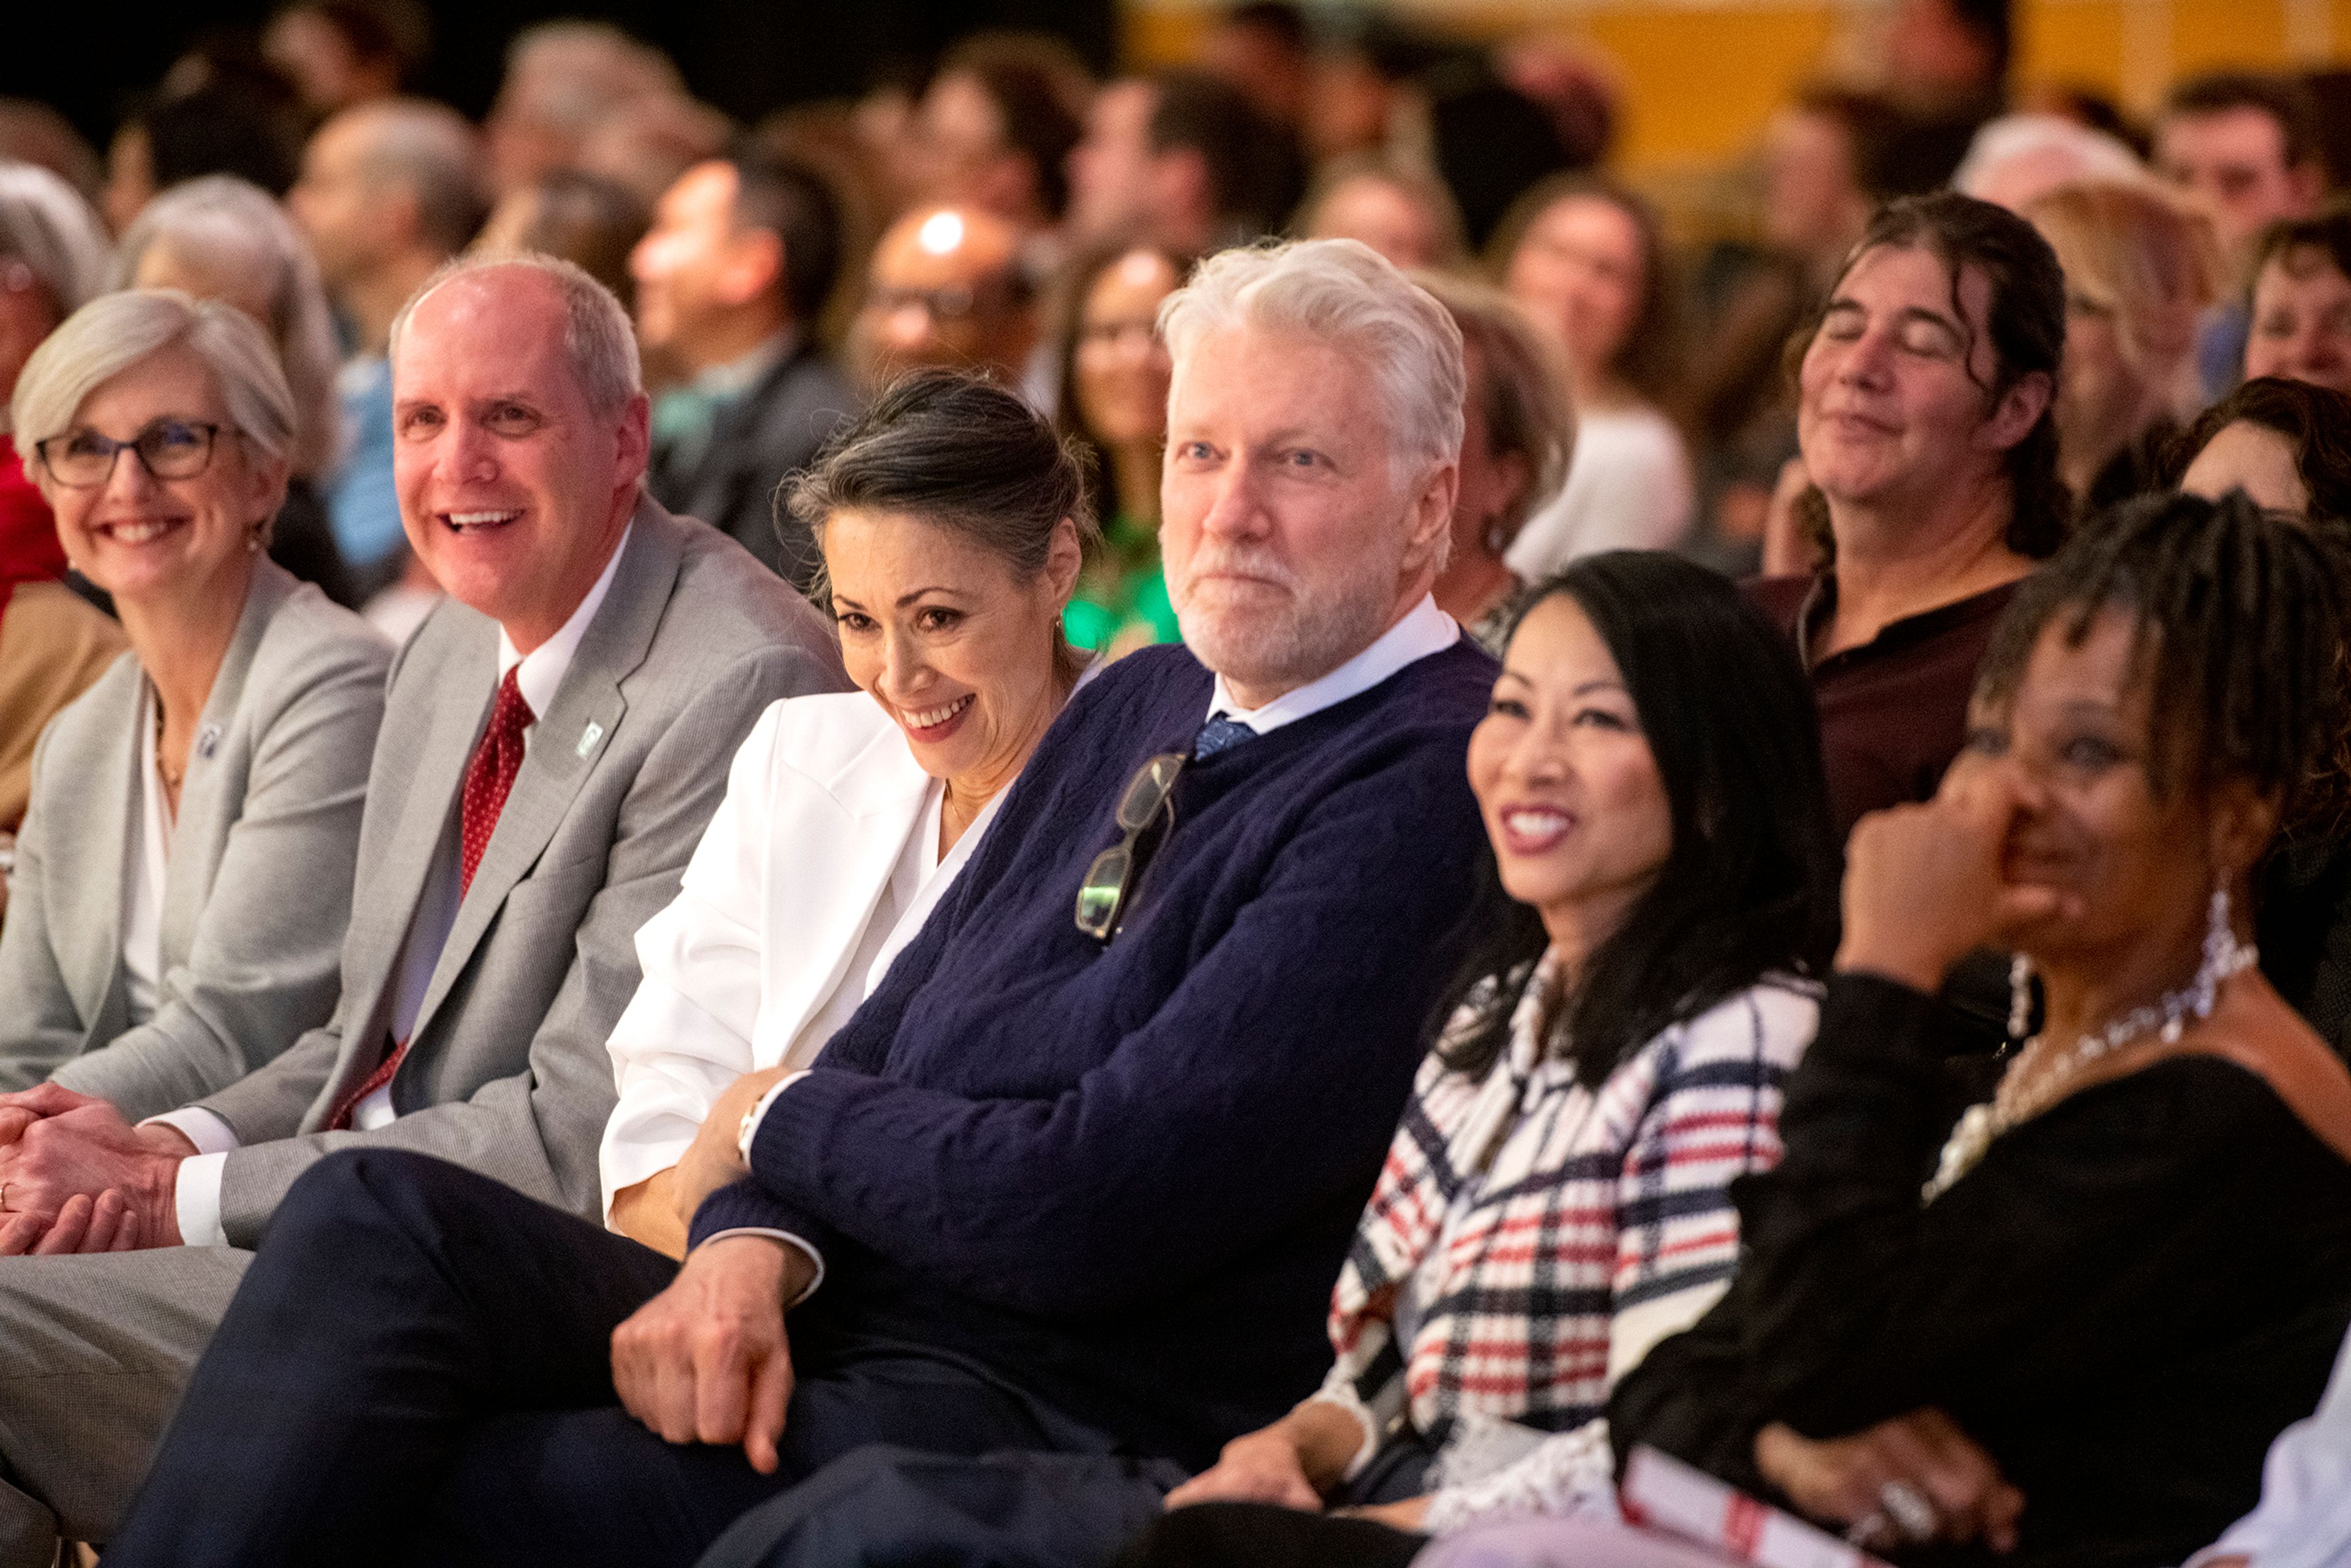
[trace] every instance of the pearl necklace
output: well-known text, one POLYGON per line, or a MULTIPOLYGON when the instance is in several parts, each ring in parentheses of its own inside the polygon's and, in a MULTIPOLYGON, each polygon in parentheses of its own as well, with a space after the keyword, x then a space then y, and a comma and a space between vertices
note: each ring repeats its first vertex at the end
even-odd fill
POLYGON ((2020 1071, 2042 1037, 2029 1040, 2004 1073, 1991 1101, 1968 1107, 1942 1148, 1935 1174, 1921 1188, 1921 1206, 1936 1199, 1979 1165, 1996 1139, 2043 1112, 2095 1063, 2152 1032, 2167 1044, 2178 1042, 2190 1019, 2200 1021, 2211 1014, 2221 983, 2259 961, 2257 946, 2239 943, 2226 923, 2217 920, 2206 936, 2200 966, 2189 984, 2111 1020, 2103 1030, 2083 1034, 2043 1071, 2028 1083, 2020 1071))

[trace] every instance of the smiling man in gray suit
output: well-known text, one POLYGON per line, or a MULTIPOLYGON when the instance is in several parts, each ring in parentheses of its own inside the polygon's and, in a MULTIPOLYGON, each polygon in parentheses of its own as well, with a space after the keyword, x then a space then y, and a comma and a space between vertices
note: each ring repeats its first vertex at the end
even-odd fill
POLYGON ((37 1251, 68 1197, 117 1191, 131 1209, 113 1254, 0 1258, 0 1568, 48 1563, 57 1536, 104 1540, 280 1197, 324 1153, 364 1144, 433 1153, 584 1217, 598 1213, 597 1144, 615 1094, 604 1040, 639 979, 633 933, 674 896, 690 853, 725 791, 730 755, 771 700, 847 685, 823 618, 732 541, 643 497, 649 415, 626 317, 604 289, 568 265, 530 258, 453 266, 419 291, 392 329, 396 476, 409 540, 449 595, 395 664, 371 775, 337 1013, 263 1068, 223 1092, 133 1128, 108 1105, 51 1084, 0 1100, 0 1252, 37 1251))

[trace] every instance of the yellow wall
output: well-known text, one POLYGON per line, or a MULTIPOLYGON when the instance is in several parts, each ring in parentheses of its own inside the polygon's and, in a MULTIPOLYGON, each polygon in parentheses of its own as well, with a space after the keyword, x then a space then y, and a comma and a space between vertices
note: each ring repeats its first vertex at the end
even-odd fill
MULTIPOLYGON (((1580 42, 1611 60, 1625 84, 1626 116, 1620 159, 1635 172, 1662 174, 1724 162, 1751 145, 1765 119, 1795 83, 1820 68, 1841 40, 1869 21, 1869 6, 1824 0, 1423 0, 1408 9, 1439 29, 1468 37, 1499 37, 1532 30, 1580 42)), ((2214 65, 2351 62, 2351 0, 2018 0, 2017 80, 2076 83, 2097 88, 2143 112, 2178 74, 2214 65)), ((1136 63, 1181 59, 1217 7, 1207 0, 1129 0, 1126 48, 1136 63)))

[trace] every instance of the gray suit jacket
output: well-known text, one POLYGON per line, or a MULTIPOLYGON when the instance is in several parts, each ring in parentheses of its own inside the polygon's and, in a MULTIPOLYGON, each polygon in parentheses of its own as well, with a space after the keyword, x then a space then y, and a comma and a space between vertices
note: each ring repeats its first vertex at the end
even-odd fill
POLYGON ((600 1213, 598 1145, 616 1094, 605 1040, 639 982, 634 932, 674 897, 693 849, 725 792, 731 755, 771 701, 847 685, 829 624, 804 599, 714 529, 671 515, 643 499, 614 577, 528 749, 438 961, 392 1092, 400 1119, 371 1133, 322 1131, 345 1096, 381 1061, 407 934, 437 869, 454 862, 461 780, 496 694, 497 625, 453 601, 442 603, 397 659, 371 773, 336 1013, 268 1066, 201 1103, 238 1134, 223 1173, 222 1220, 232 1244, 251 1247, 289 1185, 321 1155, 353 1145, 404 1147, 453 1160, 592 1220, 600 1213))
POLYGON ((326 1019, 335 1004, 340 934, 347 922, 367 769, 381 717, 391 647, 366 623, 264 559, 202 716, 183 787, 162 904, 160 986, 154 1017, 133 1029, 122 956, 126 856, 142 852, 140 716, 146 676, 130 653, 46 728, 35 758, 33 790, 0 939, 0 1088, 21 1090, 47 1077, 111 1101, 134 1120, 235 1082, 326 1019))

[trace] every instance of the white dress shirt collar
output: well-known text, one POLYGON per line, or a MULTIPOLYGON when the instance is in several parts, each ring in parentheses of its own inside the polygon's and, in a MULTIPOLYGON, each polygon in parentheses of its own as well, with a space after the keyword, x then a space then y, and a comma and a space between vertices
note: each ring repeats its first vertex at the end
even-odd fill
POLYGON ((1412 663, 1452 646, 1461 635, 1459 625, 1436 604, 1433 596, 1426 596, 1365 649, 1332 671, 1252 711, 1241 709, 1220 674, 1216 679, 1207 716, 1222 713, 1262 736, 1373 688, 1412 663))
POLYGON ((593 586, 569 619, 554 635, 526 656, 517 651, 503 626, 499 631, 497 676, 501 684, 509 671, 517 671, 517 684, 535 719, 547 715, 582 638, 610 589, 633 528, 632 521, 624 530, 593 586))

